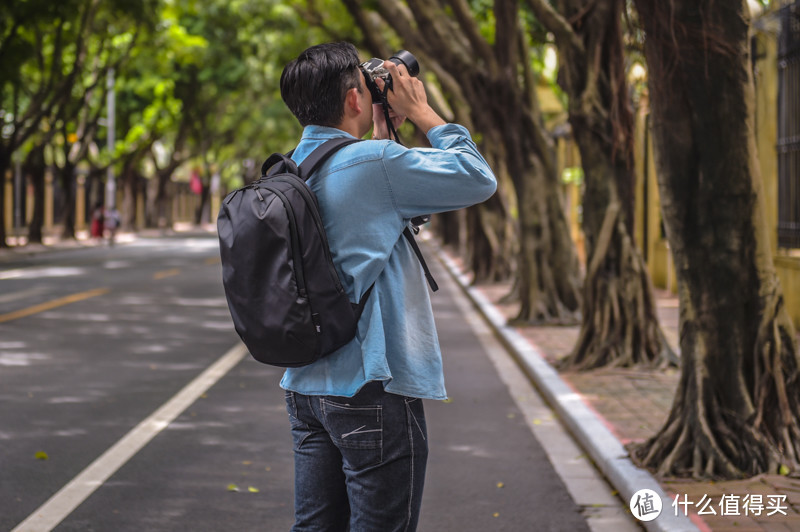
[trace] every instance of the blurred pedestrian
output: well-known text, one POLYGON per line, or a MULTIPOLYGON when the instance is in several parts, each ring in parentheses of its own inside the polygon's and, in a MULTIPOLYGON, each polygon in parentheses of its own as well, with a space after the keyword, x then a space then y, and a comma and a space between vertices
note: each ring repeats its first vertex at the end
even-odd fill
POLYGON ((95 240, 102 240, 104 234, 105 222, 104 211, 102 203, 98 202, 95 206, 92 212, 90 231, 91 237, 95 240))
POLYGON ((114 246, 117 231, 121 224, 121 219, 118 210, 112 206, 107 209, 105 213, 105 228, 108 233, 108 242, 110 246, 114 246))

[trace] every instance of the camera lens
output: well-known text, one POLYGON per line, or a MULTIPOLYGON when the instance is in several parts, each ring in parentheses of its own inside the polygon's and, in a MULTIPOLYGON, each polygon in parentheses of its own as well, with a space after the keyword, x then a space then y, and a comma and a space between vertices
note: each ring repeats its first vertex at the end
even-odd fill
POLYGON ((399 66, 401 64, 405 65, 410 76, 415 77, 419 74, 419 64, 414 56, 409 52, 405 50, 400 50, 393 55, 389 60, 399 66))

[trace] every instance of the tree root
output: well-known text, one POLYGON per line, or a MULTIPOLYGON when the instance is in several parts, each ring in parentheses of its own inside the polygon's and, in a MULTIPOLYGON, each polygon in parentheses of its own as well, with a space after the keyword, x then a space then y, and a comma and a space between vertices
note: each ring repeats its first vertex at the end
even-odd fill
POLYGON ((618 203, 612 203, 607 209, 587 271, 584 290, 583 321, 578 341, 572 353, 561 364, 564 369, 587 370, 603 367, 630 367, 639 365, 650 366, 673 364, 677 359, 669 348, 660 329, 655 309, 655 300, 647 271, 625 228, 618 203))

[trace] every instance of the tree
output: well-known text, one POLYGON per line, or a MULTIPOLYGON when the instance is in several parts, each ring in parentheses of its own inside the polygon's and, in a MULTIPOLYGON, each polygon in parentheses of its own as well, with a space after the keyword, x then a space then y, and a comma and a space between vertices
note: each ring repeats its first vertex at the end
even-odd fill
POLYGON ((94 145, 100 125, 100 120, 106 110, 105 102, 109 89, 106 79, 110 71, 118 70, 129 57, 136 44, 141 30, 147 30, 146 10, 128 12, 110 7, 106 10, 100 10, 87 28, 87 55, 90 59, 85 62, 68 95, 64 97, 54 111, 52 119, 53 144, 57 153, 52 162, 59 179, 64 199, 64 210, 62 238, 75 238, 75 217, 86 213, 75 213, 76 176, 75 172, 79 164, 86 159, 89 151, 94 145))
POLYGON ((554 8, 545 0, 528 0, 528 5, 545 26, 554 34, 559 54, 559 82, 568 97, 569 122, 580 152, 585 182, 583 205, 583 230, 586 237, 587 267, 583 293, 582 324, 578 341, 564 365, 584 369, 606 366, 629 366, 642 363, 648 364, 665 359, 669 349, 660 331, 649 274, 633 238, 634 206, 633 122, 627 87, 621 23, 624 0, 598 0, 588 3, 576 0, 559 0, 554 8))
POLYGON ((787 314, 772 258, 754 135, 754 90, 749 52, 749 10, 746 0, 723 2, 711 0, 635 0, 646 35, 645 52, 648 64, 651 117, 660 195, 669 244, 673 254, 679 284, 681 368, 680 383, 666 424, 652 439, 634 450, 633 457, 662 475, 732 478, 779 470, 781 465, 796 470, 800 456, 800 387, 799 360, 794 328, 787 314))
MULTIPOLYGON (((147 17, 152 1, 133 3, 105 3, 94 0, 66 0, 62 2, 44 2, 32 0, 5 5, 0 12, 0 30, 3 36, 0 46, 0 103, 4 128, 0 141, 0 175, 4 175, 14 153, 31 139, 42 146, 56 144, 61 153, 51 162, 58 166, 62 191, 65 196, 65 237, 74 237, 74 169, 89 145, 99 117, 98 107, 90 105, 90 94, 101 84, 107 69, 120 63, 130 51, 135 41, 134 33, 147 17), (71 141, 72 134, 79 134, 78 139, 71 141)), ((35 225, 32 232, 34 241, 41 238, 41 227, 35 225)), ((4 225, 0 223, 0 247, 5 245, 4 225)), ((4 204, 2 196, 5 187, 0 187, 0 220, 4 204)), ((33 224, 41 224, 41 217, 36 216, 33 224)), ((41 194, 36 194, 37 201, 41 200, 41 194)))
POLYGON ((469 211, 470 242, 483 246, 470 252, 472 270, 478 275, 506 269, 492 265, 492 261, 502 260, 508 236, 518 236, 517 290, 521 304, 519 319, 525 321, 574 321, 580 305, 580 277, 578 261, 565 218, 552 141, 544 126, 535 91, 535 77, 531 69, 532 61, 517 2, 496 1, 493 9, 470 6, 466 0, 451 0, 440 2, 378 0, 369 3, 358 0, 346 0, 345 5, 363 33, 365 46, 379 57, 388 57, 393 50, 391 35, 396 34, 403 46, 419 56, 423 67, 434 75, 450 107, 445 114, 464 124, 481 139, 482 151, 498 177, 501 189, 490 202, 469 211), (517 224, 518 234, 509 235, 507 221, 509 217, 517 224))
MULTIPOLYGON (((32 0, 28 2, 4 3, 0 10, 0 100, 3 130, 0 136, 0 176, 4 176, 10 166, 13 154, 33 135, 39 131, 44 120, 48 119, 69 95, 86 59, 86 44, 87 30, 91 25, 97 12, 97 2, 84 2, 77 0, 66 0, 62 2, 49 2, 45 0, 32 0)), ((0 186, 0 220, 3 220, 5 185, 0 186)), ((5 224, 0 223, 0 248, 6 246, 5 224)))

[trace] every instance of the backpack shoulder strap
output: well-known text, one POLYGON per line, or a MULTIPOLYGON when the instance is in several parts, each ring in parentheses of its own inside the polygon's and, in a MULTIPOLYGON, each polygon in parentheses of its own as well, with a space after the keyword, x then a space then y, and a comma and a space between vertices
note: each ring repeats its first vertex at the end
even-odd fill
POLYGON ((336 151, 346 146, 361 141, 359 139, 344 137, 338 137, 326 141, 309 154, 302 162, 299 166, 299 175, 303 180, 307 180, 311 175, 315 171, 336 151))

